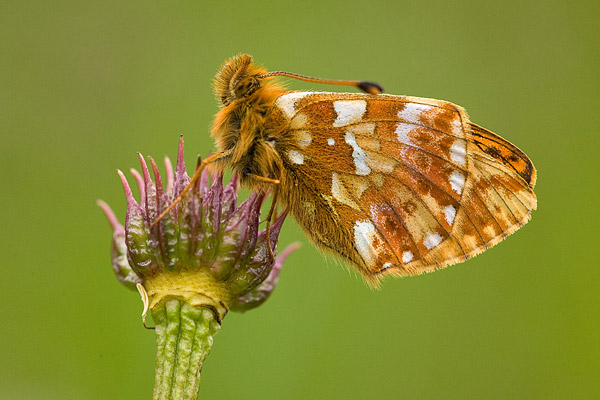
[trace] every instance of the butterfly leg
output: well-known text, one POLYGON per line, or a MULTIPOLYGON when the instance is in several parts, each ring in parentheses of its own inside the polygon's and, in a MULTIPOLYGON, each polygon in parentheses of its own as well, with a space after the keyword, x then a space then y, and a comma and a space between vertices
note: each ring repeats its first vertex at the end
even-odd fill
POLYGON ((273 184, 275 187, 272 200, 271 206, 268 214, 266 220, 266 226, 267 244, 271 260, 274 260, 274 252, 271 246, 270 235, 270 228, 277 202, 278 196, 278 190, 280 182, 278 179, 273 179, 253 174, 248 174, 253 178, 260 181, 267 183, 273 184))
POLYGON ((269 212, 267 216, 266 230, 267 240, 267 244, 271 260, 272 262, 274 259, 274 251, 271 245, 270 234, 271 220, 272 222, 274 212, 276 208, 278 197, 279 190, 279 186, 275 186, 271 206, 269 212))
POLYGON ((230 155, 230 152, 221 152, 213 155, 205 159, 198 165, 192 178, 179 195, 156 219, 152 224, 151 227, 152 228, 169 212, 180 202, 184 199, 186 195, 196 182, 200 179, 202 172, 206 166, 208 164, 230 155))

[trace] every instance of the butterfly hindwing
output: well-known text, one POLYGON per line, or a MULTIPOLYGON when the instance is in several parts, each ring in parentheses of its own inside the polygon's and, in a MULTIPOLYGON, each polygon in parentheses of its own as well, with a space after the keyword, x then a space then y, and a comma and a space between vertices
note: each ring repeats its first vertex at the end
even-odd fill
POLYGON ((402 96, 307 92, 287 92, 276 100, 271 125, 286 131, 281 135, 285 140, 284 169, 298 189, 292 211, 303 228, 316 243, 337 253, 356 266, 366 278, 374 281, 382 274, 406 275, 424 272, 463 260, 486 249, 522 225, 535 205, 535 197, 532 191, 535 172, 529 159, 514 146, 488 131, 470 123, 463 109, 449 102, 402 96))

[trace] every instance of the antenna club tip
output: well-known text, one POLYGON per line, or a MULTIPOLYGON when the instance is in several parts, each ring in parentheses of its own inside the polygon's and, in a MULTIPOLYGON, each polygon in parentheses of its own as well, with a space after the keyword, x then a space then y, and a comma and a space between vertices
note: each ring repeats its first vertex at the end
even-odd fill
POLYGON ((380 93, 384 91, 384 89, 382 86, 375 82, 365 81, 360 81, 357 85, 358 88, 366 93, 375 95, 380 93))

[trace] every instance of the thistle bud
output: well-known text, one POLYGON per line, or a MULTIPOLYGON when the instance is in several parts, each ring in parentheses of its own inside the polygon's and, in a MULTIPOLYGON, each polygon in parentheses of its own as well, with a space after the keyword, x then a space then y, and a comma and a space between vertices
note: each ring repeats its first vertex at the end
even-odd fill
POLYGON ((191 179, 185 171, 183 139, 180 139, 175 172, 169 159, 165 157, 166 177, 166 186, 163 190, 163 180, 153 159, 149 158, 150 168, 140 154, 141 174, 132 170, 140 195, 139 202, 135 199, 129 184, 123 173, 118 170, 125 192, 127 209, 124 227, 120 224, 109 206, 105 202, 98 201, 113 230, 111 257, 114 272, 121 283, 133 289, 139 282, 145 287, 150 297, 151 307, 161 301, 169 284, 175 284, 177 294, 187 297, 197 295, 213 298, 205 305, 219 312, 218 319, 222 318, 228 309, 243 311, 256 307, 266 300, 273 290, 284 259, 295 249, 294 245, 275 258, 271 257, 268 246, 276 254, 278 236, 287 213, 282 214, 273 222, 268 238, 266 230, 259 230, 261 209, 266 193, 254 192, 241 204, 237 205, 238 182, 236 176, 224 187, 222 175, 211 175, 205 169, 199 182, 191 189, 183 200, 153 226, 158 215, 176 199, 191 179), (211 281, 207 286, 190 280, 194 278, 211 281), (178 287, 187 282, 189 287, 178 287))

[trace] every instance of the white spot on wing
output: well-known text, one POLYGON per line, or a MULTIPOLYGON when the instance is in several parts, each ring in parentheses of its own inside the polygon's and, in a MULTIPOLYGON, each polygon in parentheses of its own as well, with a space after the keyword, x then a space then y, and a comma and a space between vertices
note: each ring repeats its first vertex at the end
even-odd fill
POLYGON ((333 146, 335 144, 335 140, 333 138, 329 138, 327 139, 328 145, 333 146))
POLYGON ((462 123, 459 117, 459 114, 457 113, 451 124, 453 134, 460 137, 464 137, 462 123))
POLYGON ((367 164, 367 157, 365 153, 356 142, 354 135, 350 132, 346 132, 345 137, 345 141, 353 147, 353 152, 352 154, 356 168, 356 173, 359 175, 367 175, 372 171, 367 164))
POLYGON ((307 147, 311 143, 312 139, 312 136, 311 136, 309 131, 304 130, 300 130, 295 132, 295 137, 299 146, 303 147, 307 147))
POLYGON ((301 153, 295 150, 289 150, 288 152, 288 156, 291 161, 296 164, 303 164, 304 160, 304 155, 301 153))
POLYGON ((395 132, 400 142, 409 145, 411 144, 411 140, 409 134, 415 127, 413 124, 405 123, 402 122, 397 124, 395 132))
POLYGON ((452 225, 454 221, 456 214, 456 209, 454 206, 450 205, 446 207, 445 207, 444 211, 445 217, 446 220, 449 225, 452 225))
POLYGON ((314 92, 292 92, 283 95, 278 98, 275 103, 283 112, 285 116, 289 119, 293 117, 296 111, 295 108, 295 103, 299 100, 314 92))
POLYGON ((453 143, 450 149, 450 153, 451 159, 463 167, 465 165, 466 147, 466 142, 462 140, 457 140, 453 142, 453 143))
POLYGON ((388 269, 394 266, 393 265, 391 262, 388 262, 384 264, 383 265, 380 271, 380 272, 388 269))
POLYGON ((402 254, 402 261, 404 264, 408 263, 413 260, 413 255, 411 251, 404 251, 402 254))
POLYGON ((338 127, 346 125, 352 123, 357 122, 361 120, 364 113, 365 113, 367 104, 365 100, 339 100, 334 102, 334 107, 337 114, 336 120, 333 124, 334 127, 338 127))
POLYGON ((398 112, 398 117, 403 120, 410 123, 417 124, 422 124, 421 115, 430 111, 434 108, 428 105, 413 103, 406 103, 403 109, 398 112))
POLYGON ((453 171, 450 177, 449 181, 453 190, 458 194, 461 194, 462 192, 465 181, 465 179, 464 175, 463 175, 457 171, 453 171))
POLYGON ((343 203, 343 198, 341 193, 342 191, 340 182, 336 173, 332 173, 332 196, 339 201, 343 203))
POLYGON ((300 129, 306 127, 308 120, 308 116, 304 113, 297 113, 292 119, 290 123, 290 129, 300 129))
POLYGON ((443 239, 441 235, 437 233, 435 233, 426 237, 426 238, 423 243, 427 248, 427 249, 431 249, 438 245, 443 239))
POLYGON ((376 234, 375 228, 371 222, 367 220, 368 221, 357 221, 354 226, 354 237, 357 250, 367 265, 371 265, 375 264, 376 256, 376 250, 373 246, 373 242, 376 234))
POLYGON ((355 203, 349 195, 348 191, 344 184, 338 177, 337 173, 332 173, 332 187, 331 192, 333 197, 340 202, 349 206, 355 209, 360 209, 358 205, 355 203))

